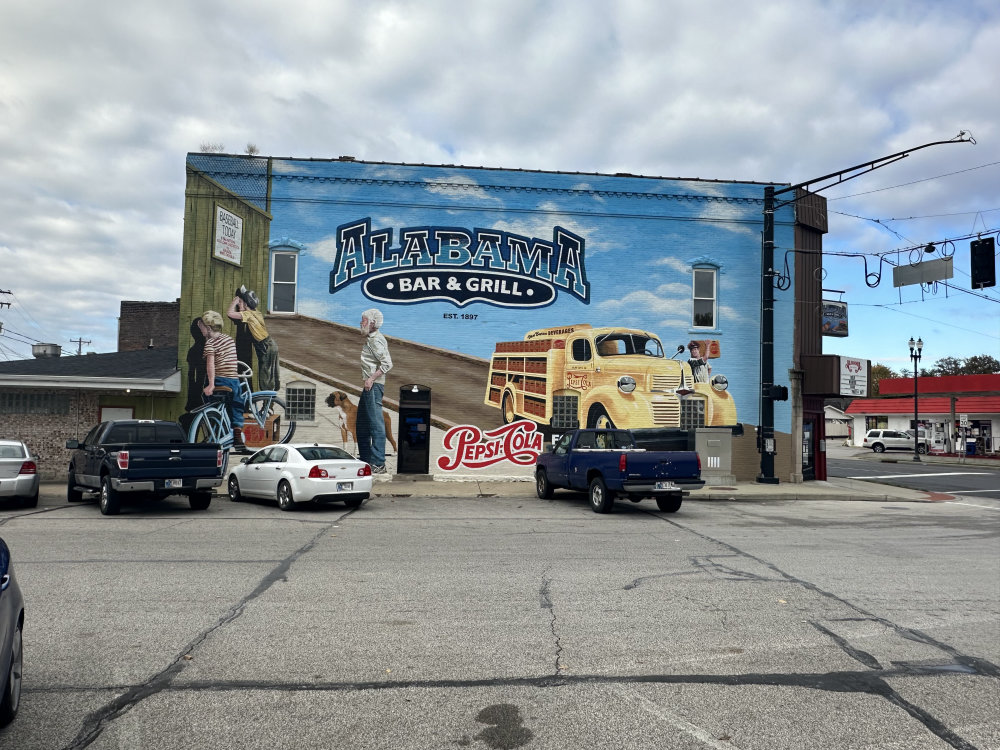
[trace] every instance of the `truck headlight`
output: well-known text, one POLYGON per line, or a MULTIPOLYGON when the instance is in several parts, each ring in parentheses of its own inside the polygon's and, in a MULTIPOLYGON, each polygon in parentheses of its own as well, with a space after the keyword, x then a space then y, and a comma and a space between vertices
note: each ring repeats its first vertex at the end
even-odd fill
POLYGON ((720 374, 712 376, 710 383, 713 389, 720 391, 726 391, 728 388, 728 380, 725 375, 720 374))
POLYGON ((636 381, 633 377, 625 375, 618 378, 617 385, 618 389, 623 393, 632 393, 636 387, 636 381))

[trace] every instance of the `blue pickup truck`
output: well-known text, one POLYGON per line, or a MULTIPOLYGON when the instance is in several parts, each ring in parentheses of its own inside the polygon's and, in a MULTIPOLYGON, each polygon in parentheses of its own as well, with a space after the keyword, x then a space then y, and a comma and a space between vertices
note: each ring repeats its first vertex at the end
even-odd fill
POLYGON ((591 508, 598 513, 610 513, 617 496, 637 502, 646 497, 654 497, 661 512, 673 513, 679 510, 685 493, 703 487, 700 459, 695 451, 649 451, 635 447, 635 440, 630 431, 614 429, 579 429, 562 435, 553 444, 551 449, 539 455, 536 462, 536 492, 541 499, 550 498, 555 488, 588 491, 591 508))
POLYGON ((81 501, 85 492, 98 492, 100 512, 105 515, 118 515, 123 498, 143 495, 160 498, 172 495, 187 495, 192 510, 204 510, 209 507, 215 488, 222 483, 228 456, 217 443, 189 443, 179 423, 163 420, 131 420, 104 421, 93 428, 82 441, 71 439, 66 442, 66 448, 72 451, 67 478, 67 499, 71 502, 81 501))

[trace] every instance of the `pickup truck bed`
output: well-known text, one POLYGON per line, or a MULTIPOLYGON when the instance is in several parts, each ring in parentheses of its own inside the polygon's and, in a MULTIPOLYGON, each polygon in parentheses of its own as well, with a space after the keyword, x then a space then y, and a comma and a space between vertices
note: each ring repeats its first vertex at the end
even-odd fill
POLYGON ((574 431, 561 436, 549 451, 539 455, 536 465, 536 492, 541 499, 551 497, 553 490, 559 488, 587 491, 592 509, 599 513, 607 513, 612 509, 615 499, 621 497, 637 503, 645 497, 653 497, 661 511, 676 512, 681 506, 684 494, 705 486, 700 474, 700 461, 695 451, 648 451, 636 448, 633 436, 626 430, 587 429, 574 431))

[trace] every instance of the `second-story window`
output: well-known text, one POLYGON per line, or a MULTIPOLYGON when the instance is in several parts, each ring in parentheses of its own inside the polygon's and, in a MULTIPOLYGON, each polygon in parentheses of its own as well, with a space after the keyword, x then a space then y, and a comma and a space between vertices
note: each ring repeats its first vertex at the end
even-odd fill
POLYGON ((717 268, 697 267, 693 269, 692 287, 693 291, 693 309, 692 325, 696 328, 717 328, 717 268))

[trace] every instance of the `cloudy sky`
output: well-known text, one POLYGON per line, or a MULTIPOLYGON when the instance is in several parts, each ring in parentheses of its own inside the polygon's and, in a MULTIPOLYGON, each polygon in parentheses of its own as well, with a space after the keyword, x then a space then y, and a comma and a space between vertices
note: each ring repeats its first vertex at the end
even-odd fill
POLYGON ((328 158, 350 155, 363 160, 797 183, 969 130, 978 143, 938 145, 828 190, 830 232, 824 239, 827 297, 850 303, 850 337, 826 340, 825 352, 867 357, 897 369, 909 367, 907 338, 923 337, 925 367, 943 357, 1000 356, 1000 288, 971 291, 969 237, 996 235, 1000 224, 1000 10, 995 0, 886 2, 601 0, 307 0, 266 1, 20 0, 4 3, 0 39, 0 359, 30 358, 32 342, 58 342, 66 353, 115 351, 121 300, 173 300, 179 296, 186 154, 214 143, 235 154, 254 144, 262 155, 328 158), (892 287, 893 265, 909 265, 933 241, 936 258, 953 254, 954 278, 932 286, 892 287))

